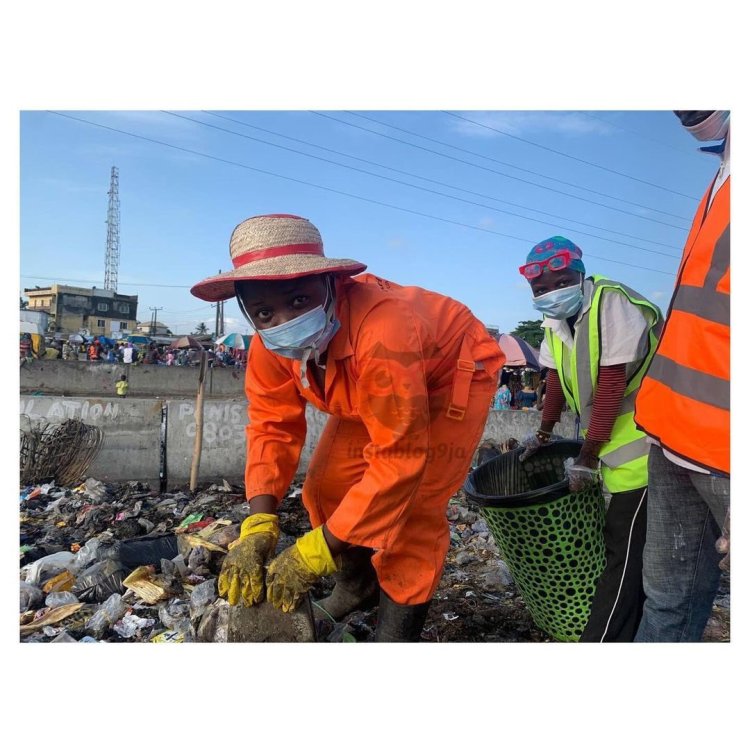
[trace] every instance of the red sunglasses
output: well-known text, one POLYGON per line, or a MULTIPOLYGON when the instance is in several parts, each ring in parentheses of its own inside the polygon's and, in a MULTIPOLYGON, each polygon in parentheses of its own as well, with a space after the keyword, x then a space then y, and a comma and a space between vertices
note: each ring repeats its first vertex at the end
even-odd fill
POLYGON ((528 263, 519 267, 519 272, 527 279, 533 279, 541 275, 545 267, 553 271, 558 271, 567 268, 576 258, 568 250, 564 250, 543 261, 528 263))

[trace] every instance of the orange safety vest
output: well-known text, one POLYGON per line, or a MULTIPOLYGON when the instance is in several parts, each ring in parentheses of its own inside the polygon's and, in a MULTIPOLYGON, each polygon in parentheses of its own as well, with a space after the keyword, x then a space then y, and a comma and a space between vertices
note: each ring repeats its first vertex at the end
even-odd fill
POLYGON ((665 325, 654 359, 641 385, 635 408, 635 422, 638 427, 659 441, 664 448, 690 462, 722 475, 729 475, 730 459, 730 178, 726 179, 708 207, 713 182, 702 200, 687 239, 665 325))

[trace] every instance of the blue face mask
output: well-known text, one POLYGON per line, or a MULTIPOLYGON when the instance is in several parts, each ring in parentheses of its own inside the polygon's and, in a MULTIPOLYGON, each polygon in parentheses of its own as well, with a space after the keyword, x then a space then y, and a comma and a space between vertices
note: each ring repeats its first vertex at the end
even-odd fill
POLYGON ((539 311, 550 318, 560 320, 565 319, 577 313, 581 306, 583 301, 583 293, 582 287, 579 283, 563 288, 557 289, 545 294, 532 298, 532 305, 539 311))
POLYGON ((322 353, 341 324, 334 317, 329 317, 322 305, 317 307, 293 319, 280 325, 258 331, 266 348, 278 355, 295 360, 307 360, 315 351, 322 353))

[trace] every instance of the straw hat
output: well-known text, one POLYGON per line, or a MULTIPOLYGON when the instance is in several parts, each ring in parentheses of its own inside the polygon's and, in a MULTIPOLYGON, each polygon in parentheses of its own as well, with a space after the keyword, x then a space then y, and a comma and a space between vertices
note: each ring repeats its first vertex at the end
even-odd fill
POLYGON ((231 271, 208 278, 191 287, 191 293, 200 299, 212 302, 231 298, 235 296, 234 282, 252 280, 281 280, 315 274, 330 273, 353 275, 365 270, 367 265, 350 259, 332 259, 324 256, 323 244, 319 231, 309 220, 290 214, 271 214, 252 217, 241 222, 234 230, 230 239, 230 256, 234 267, 231 271))

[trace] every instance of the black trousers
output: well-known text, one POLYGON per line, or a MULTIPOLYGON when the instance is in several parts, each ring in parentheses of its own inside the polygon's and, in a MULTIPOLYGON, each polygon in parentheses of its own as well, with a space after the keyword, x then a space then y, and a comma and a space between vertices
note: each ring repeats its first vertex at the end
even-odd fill
POLYGON ((642 581, 642 557, 646 536, 647 504, 647 486, 638 489, 613 494, 607 511, 604 530, 606 565, 598 581, 593 600, 590 617, 579 642, 632 642, 639 626, 645 599, 642 581))

